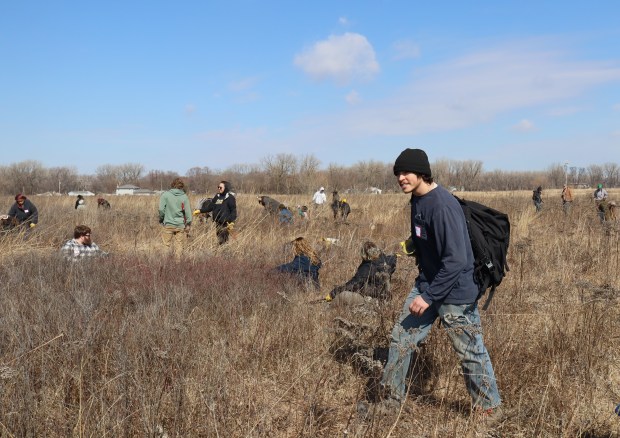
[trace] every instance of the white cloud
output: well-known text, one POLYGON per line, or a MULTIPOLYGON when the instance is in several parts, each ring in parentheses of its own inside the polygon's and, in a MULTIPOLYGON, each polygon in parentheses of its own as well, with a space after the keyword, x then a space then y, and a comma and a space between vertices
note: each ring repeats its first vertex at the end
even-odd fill
POLYGON ((349 20, 345 17, 339 17, 339 19, 338 20, 340 25, 344 26, 348 26, 349 24, 349 20))
POLYGON ((249 77, 245 78, 235 81, 228 83, 228 88, 232 91, 238 93, 244 92, 251 89, 256 85, 258 81, 258 77, 249 77))
POLYGON ((393 59, 397 60, 410 59, 414 59, 419 57, 421 52, 418 44, 411 40, 401 40, 394 43, 392 49, 394 53, 393 59))
POLYGON ((445 63, 422 69, 416 69, 416 75, 410 83, 395 91, 391 97, 379 101, 367 102, 350 110, 335 122, 348 130, 363 135, 415 135, 420 133, 453 130, 491 121, 500 114, 515 110, 551 105, 556 106, 578 96, 595 87, 612 82, 620 82, 620 69, 619 65, 603 62, 566 60, 557 53, 542 50, 540 44, 512 45, 469 54, 445 63))
POLYGON ((294 64, 315 80, 333 80, 342 85, 346 84, 354 80, 368 80, 373 78, 380 70, 373 47, 364 36, 356 33, 346 33, 342 35, 332 35, 328 39, 316 42, 313 46, 296 55, 294 59, 294 64))
POLYGON ((533 122, 530 121, 526 119, 523 119, 515 125, 513 127, 514 130, 521 132, 527 132, 534 131, 536 128, 533 122))
POLYGON ((346 102, 350 104, 351 105, 355 105, 360 103, 362 99, 361 98, 359 94, 356 90, 353 90, 347 94, 345 98, 346 102))

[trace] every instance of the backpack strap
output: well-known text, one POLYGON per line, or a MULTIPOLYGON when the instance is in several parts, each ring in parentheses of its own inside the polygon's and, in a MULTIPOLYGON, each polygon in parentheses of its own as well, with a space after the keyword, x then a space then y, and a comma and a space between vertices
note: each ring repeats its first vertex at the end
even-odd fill
POLYGON ((486 311, 488 308, 495 292, 496 287, 494 284, 489 291, 488 295, 482 308, 482 310, 486 311))

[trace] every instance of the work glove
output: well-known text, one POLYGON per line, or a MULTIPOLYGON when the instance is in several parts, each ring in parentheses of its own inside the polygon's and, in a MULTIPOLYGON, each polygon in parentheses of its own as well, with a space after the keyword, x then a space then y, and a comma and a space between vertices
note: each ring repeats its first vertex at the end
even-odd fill
POLYGON ((228 224, 227 222, 226 228, 228 232, 232 232, 234 227, 234 222, 229 222, 228 224))
POLYGON ((411 238, 410 238, 405 241, 401 241, 400 244, 402 250, 404 254, 408 256, 412 256, 415 255, 415 248, 413 244, 413 242, 411 238))
POLYGON ((29 226, 31 228, 33 228, 37 225, 34 223, 30 223, 29 226))
POLYGON ((193 215, 198 215, 202 212, 198 209, 197 209, 193 211, 193 215))
POLYGON ((332 296, 330 295, 332 294, 329 294, 323 299, 327 302, 329 302, 333 300, 332 296))

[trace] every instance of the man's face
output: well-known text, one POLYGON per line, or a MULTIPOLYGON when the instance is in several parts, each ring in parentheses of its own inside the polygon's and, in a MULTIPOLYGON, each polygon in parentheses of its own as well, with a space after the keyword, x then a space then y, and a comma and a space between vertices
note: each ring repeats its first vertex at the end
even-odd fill
POLYGON ((223 192, 225 189, 225 185, 222 183, 221 182, 218 186, 218 193, 223 193, 223 192))
POLYGON ((416 174, 412 172, 402 171, 397 174, 396 176, 398 180, 399 185, 402 191, 407 194, 414 193, 418 189, 420 185, 423 180, 416 175, 416 174))
POLYGON ((25 200, 24 198, 20 198, 18 199, 17 199, 16 203, 17 201, 17 203, 20 207, 23 206, 25 200))
POLYGON ((83 245, 87 245, 88 246, 92 244, 91 235, 91 233, 88 233, 83 235, 78 239, 83 245))

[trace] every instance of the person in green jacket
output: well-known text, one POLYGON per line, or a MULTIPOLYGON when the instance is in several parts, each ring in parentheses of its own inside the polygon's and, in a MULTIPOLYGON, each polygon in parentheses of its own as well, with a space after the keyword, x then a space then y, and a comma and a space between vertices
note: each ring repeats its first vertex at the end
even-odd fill
POLYGON ((185 184, 181 178, 176 178, 172 181, 170 190, 163 193, 160 198, 159 211, 159 223, 163 225, 162 236, 163 243, 165 247, 170 248, 174 245, 174 252, 178 257, 183 250, 184 244, 189 236, 189 232, 192 220, 192 212, 190 202, 185 190, 185 184))

